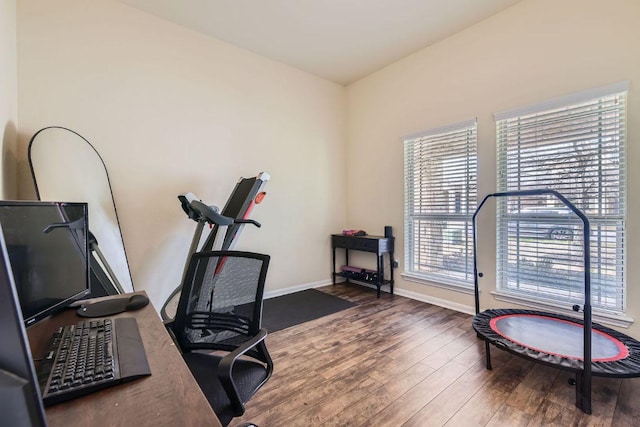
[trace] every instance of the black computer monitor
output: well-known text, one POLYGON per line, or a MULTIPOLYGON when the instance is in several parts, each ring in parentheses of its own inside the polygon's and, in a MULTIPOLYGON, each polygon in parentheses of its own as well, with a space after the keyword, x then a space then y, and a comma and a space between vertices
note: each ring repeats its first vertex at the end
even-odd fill
POLYGON ((19 305, 17 294, 1 228, 0 229, 0 397, 0 424, 10 426, 24 426, 35 427, 46 426, 44 411, 23 319, 19 305))
POLYGON ((27 326, 56 312, 89 293, 89 261, 87 203, 28 201, 0 201, 0 223, 2 227, 24 321, 27 326))

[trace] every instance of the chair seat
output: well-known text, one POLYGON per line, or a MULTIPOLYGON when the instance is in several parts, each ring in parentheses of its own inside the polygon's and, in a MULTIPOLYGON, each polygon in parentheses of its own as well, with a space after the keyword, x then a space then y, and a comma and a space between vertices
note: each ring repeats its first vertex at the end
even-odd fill
MULTIPOLYGON (((222 357, 214 354, 192 352, 183 354, 183 358, 213 409, 223 425, 228 425, 232 418, 238 415, 234 412, 231 402, 224 391, 217 372, 218 365, 222 357)), ((233 373, 234 381, 241 399, 244 403, 248 401, 269 376, 267 368, 259 362, 245 359, 240 359, 235 362, 233 373)))

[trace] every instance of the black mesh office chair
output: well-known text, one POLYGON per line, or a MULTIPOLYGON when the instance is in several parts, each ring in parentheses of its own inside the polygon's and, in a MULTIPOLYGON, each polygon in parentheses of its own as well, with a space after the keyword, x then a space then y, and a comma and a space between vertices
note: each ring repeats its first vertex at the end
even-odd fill
POLYGON ((273 363, 265 344, 267 331, 261 328, 261 318, 264 288, 269 259, 267 255, 235 251, 213 251, 193 253, 186 275, 175 318, 167 326, 182 351, 184 359, 223 425, 227 425, 231 419, 244 413, 244 405, 271 376, 273 369, 273 363))

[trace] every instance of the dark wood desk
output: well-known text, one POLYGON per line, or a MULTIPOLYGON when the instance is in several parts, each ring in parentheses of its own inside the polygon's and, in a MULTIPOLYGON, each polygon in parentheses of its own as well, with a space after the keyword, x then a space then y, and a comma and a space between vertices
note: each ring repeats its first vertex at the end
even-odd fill
MULTIPOLYGON (((67 427, 76 426, 90 427, 109 426, 132 426, 136 427, 153 426, 222 426, 172 341, 155 309, 151 304, 137 311, 126 312, 112 317, 135 317, 141 334, 152 375, 93 393, 70 401, 46 408, 46 417, 49 427, 63 426, 67 427)), ((28 333, 33 357, 38 359, 45 350, 52 332, 61 325, 74 323, 85 319, 77 316, 74 310, 67 310, 40 322, 28 329, 28 333)))

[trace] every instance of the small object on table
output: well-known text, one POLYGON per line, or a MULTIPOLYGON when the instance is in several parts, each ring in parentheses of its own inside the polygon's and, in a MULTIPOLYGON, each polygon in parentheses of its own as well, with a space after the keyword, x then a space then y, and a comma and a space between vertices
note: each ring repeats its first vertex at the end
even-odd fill
POLYGON ((342 231, 342 234, 346 236, 366 236, 367 234, 365 231, 361 230, 350 229, 346 229, 342 231))

